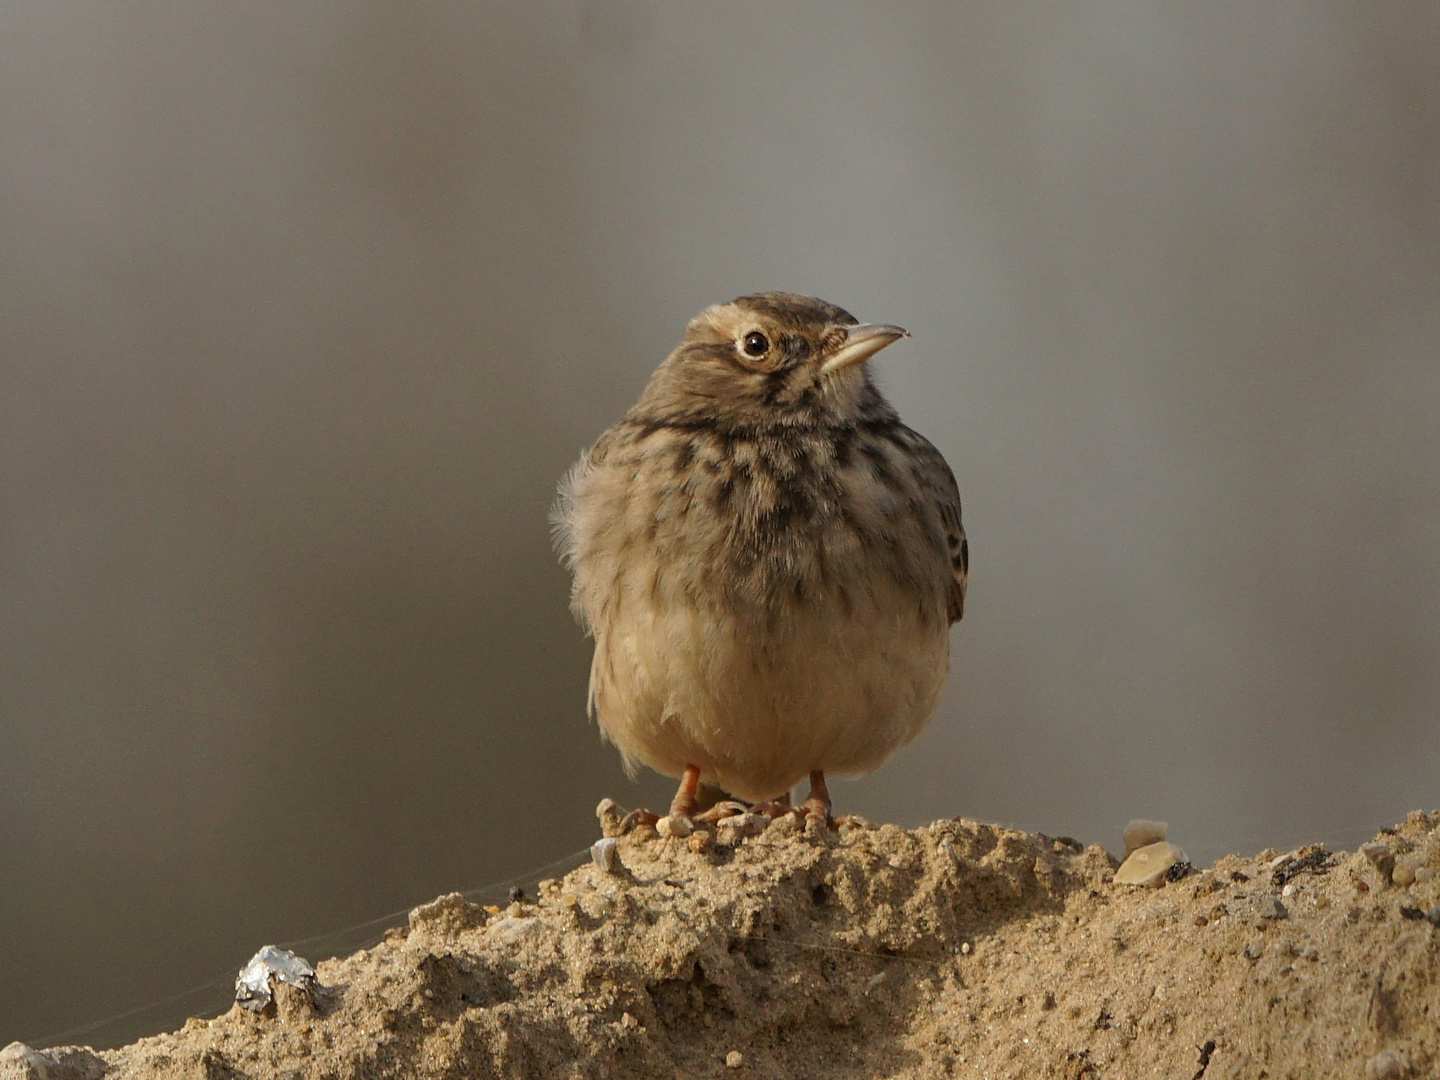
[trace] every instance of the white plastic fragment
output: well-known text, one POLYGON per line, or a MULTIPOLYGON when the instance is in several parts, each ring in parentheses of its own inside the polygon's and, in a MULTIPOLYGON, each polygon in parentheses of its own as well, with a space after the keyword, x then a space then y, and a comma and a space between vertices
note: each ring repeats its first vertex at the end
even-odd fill
POLYGON ((269 944, 261 948, 241 970, 235 984, 235 1001, 251 1011, 260 1011, 270 1004, 274 996, 269 982, 273 978, 309 992, 314 986, 316 971, 310 962, 290 951, 269 944))

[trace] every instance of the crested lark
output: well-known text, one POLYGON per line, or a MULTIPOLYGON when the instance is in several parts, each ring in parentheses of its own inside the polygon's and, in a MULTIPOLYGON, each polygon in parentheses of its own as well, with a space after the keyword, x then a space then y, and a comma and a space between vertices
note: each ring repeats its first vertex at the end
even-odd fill
POLYGON ((873 383, 865 361, 908 332, 891 325, 861 324, 836 305, 790 293, 759 293, 710 307, 690 322, 679 345, 655 371, 638 402, 584 454, 562 482, 555 517, 558 542, 573 573, 572 610, 595 638, 589 708, 632 772, 637 762, 681 779, 671 815, 694 815, 702 781, 746 800, 781 800, 807 774, 812 788, 804 809, 829 816, 824 773, 867 773, 916 736, 933 714, 948 668, 948 628, 962 616, 969 558, 956 482, 943 457, 927 440, 904 425, 873 383))

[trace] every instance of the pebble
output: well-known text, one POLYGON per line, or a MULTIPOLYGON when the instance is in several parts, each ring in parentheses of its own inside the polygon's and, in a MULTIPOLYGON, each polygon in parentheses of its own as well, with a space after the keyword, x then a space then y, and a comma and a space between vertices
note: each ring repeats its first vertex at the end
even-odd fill
POLYGON ((592 845, 590 849, 593 864, 606 873, 619 873, 622 869, 617 849, 617 840, 613 837, 606 836, 592 845))
POLYGON ((1134 852, 1144 847, 1163 842, 1167 839, 1168 823, 1144 819, 1134 819, 1127 823, 1123 833, 1126 859, 1134 852))
POLYGON ((1282 903, 1275 896, 1265 895, 1257 902, 1257 912, 1262 919, 1284 919, 1288 917, 1288 911, 1282 903))
POLYGON ((1401 887, 1408 887, 1416 881, 1416 866, 1414 861, 1410 859, 1402 859, 1396 863, 1391 873, 1391 880, 1394 885, 1401 887))
POLYGON ((960 950, 963 955, 969 955, 973 952, 973 947, 971 943, 967 941, 962 943, 960 950))
POLYGON ((621 1027, 627 1029, 634 1029, 639 1027, 639 1021, 631 1014, 626 1010, 622 1015, 620 1023, 621 1027))
POLYGON ((656 825, 657 834, 664 838, 684 838, 690 836, 694 831, 694 824, 689 818, 682 815, 667 815, 659 820, 656 825))
POLYGON ((1395 864, 1395 858, 1389 846, 1378 842, 1372 842, 1361 845, 1359 851, 1365 858, 1377 871, 1385 882, 1389 883, 1395 864))
POLYGON ((687 843, 688 849, 695 854, 706 854, 713 845, 713 839, 710 832, 704 830, 695 832, 689 836, 687 843))
POLYGON ((1187 856, 1179 847, 1165 841, 1159 841, 1137 848, 1129 853, 1114 875, 1115 884, 1142 887, 1158 887, 1165 882, 1167 873, 1174 867, 1188 862, 1187 856))
POLYGON ((736 1069, 744 1066, 744 1056, 739 1050, 733 1050, 726 1054, 724 1061, 727 1068, 736 1069))

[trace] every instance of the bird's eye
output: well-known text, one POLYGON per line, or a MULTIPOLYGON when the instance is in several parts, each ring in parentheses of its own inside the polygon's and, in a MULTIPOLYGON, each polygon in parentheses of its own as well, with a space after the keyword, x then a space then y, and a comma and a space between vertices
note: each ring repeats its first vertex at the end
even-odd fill
POLYGON ((761 357, 769 350, 769 342, 765 335, 758 331, 750 331, 743 340, 743 347, 746 354, 752 357, 761 357))

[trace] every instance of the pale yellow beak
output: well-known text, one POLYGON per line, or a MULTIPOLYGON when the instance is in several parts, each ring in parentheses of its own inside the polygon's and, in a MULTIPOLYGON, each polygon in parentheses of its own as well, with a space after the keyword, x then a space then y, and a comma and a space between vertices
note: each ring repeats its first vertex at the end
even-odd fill
POLYGON ((844 368, 863 362, 888 345, 900 338, 910 336, 908 331, 898 326, 886 324, 859 324, 845 328, 846 340, 836 351, 825 360, 820 370, 822 377, 844 368))

